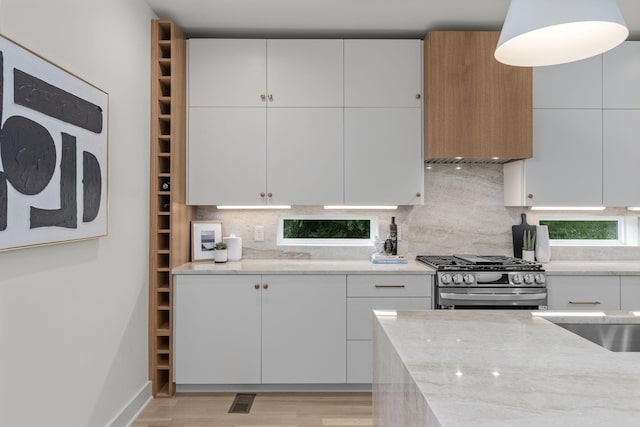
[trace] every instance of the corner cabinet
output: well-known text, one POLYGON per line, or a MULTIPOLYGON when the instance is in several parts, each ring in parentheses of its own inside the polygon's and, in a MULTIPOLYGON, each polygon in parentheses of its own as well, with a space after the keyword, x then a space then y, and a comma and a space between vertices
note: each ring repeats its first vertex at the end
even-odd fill
POLYGON ((456 157, 479 160, 499 159, 522 159, 532 157, 532 69, 527 67, 512 67, 499 63, 493 56, 499 37, 499 32, 476 31, 436 31, 427 34, 424 45, 425 77, 425 160, 432 162, 447 162, 456 157))
POLYGON ((636 184, 640 179, 640 170, 636 165, 640 152, 640 109, 637 85, 640 75, 640 42, 626 42, 605 54, 584 60, 555 66, 539 67, 534 70, 533 123, 534 155, 532 159, 506 164, 504 168, 505 206, 604 206, 615 207, 640 206, 640 189, 636 184))
POLYGON ((269 40, 191 39, 188 44, 189 66, 188 203, 193 205, 252 205, 261 204, 314 205, 339 204, 423 204, 421 40, 269 40))
POLYGON ((346 351, 346 277, 340 275, 177 275, 175 281, 174 359, 175 381, 177 385, 220 384, 295 384, 346 383, 345 355, 346 351))

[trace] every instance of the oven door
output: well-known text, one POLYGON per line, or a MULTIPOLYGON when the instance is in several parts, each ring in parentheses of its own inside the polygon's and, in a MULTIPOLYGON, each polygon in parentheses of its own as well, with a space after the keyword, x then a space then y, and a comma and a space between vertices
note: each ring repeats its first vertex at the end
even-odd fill
POLYGON ((530 287, 522 288, 500 287, 438 287, 436 294, 436 308, 448 308, 495 309, 530 309, 535 310, 542 309, 546 309, 547 303, 547 291, 546 287, 530 287))

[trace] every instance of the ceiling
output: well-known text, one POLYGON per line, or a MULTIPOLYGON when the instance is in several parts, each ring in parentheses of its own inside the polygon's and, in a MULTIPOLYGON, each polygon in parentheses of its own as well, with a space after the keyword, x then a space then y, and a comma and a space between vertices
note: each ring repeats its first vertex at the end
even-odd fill
MULTIPOLYGON (((500 30, 509 5, 509 0, 138 0, 147 2, 160 19, 172 19, 188 37, 293 37, 368 38, 372 37, 387 38, 421 38, 430 30, 500 30)), ((640 40, 640 0, 617 0, 630 31, 629 40, 640 40)))

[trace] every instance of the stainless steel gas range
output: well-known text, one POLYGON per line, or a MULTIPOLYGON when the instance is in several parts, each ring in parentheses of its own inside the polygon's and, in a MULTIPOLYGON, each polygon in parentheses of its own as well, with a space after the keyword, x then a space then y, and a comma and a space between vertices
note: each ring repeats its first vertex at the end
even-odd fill
POLYGON ((545 272, 541 264, 504 256, 452 255, 454 256, 417 256, 416 260, 436 269, 434 296, 434 304, 436 309, 547 309, 547 292, 545 272))

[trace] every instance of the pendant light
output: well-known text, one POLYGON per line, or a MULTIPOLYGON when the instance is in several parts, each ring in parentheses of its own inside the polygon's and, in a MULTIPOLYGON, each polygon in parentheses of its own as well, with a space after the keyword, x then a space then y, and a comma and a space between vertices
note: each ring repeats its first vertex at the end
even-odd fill
POLYGON ((499 61, 507 65, 522 66, 541 66, 559 64, 576 61, 600 54, 617 46, 627 38, 629 32, 616 0, 511 0, 511 1, 494 56, 499 61))

